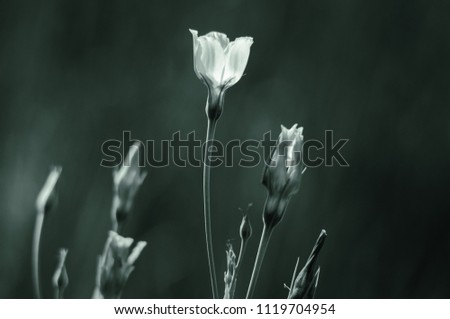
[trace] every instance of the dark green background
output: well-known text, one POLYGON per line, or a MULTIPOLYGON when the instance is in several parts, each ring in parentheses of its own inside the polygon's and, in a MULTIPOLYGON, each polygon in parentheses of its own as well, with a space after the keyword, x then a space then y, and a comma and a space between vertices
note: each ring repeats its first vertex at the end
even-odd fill
MULTIPOLYGON (((0 298, 32 298, 30 248, 34 217, 34 201, 52 163, 64 166, 60 187, 60 207, 47 219, 42 240, 42 283, 45 297, 52 296, 50 282, 58 247, 68 247, 69 298, 91 297, 97 257, 103 246, 109 224, 112 170, 100 167, 102 141, 121 137, 122 130, 131 130, 135 139, 167 139, 179 129, 184 135, 193 130, 203 139, 207 123, 204 108, 207 90, 195 76, 192 66, 192 41, 188 28, 198 29, 200 34, 216 29, 232 37, 248 35, 255 38, 245 76, 228 92, 224 113, 218 125, 217 138, 224 141, 236 138, 259 138, 269 129, 278 134, 280 124, 305 126, 305 138, 322 140, 325 129, 335 130, 335 137, 351 139, 342 151, 351 167, 323 167, 307 170, 300 193, 291 201, 287 214, 273 236, 254 297, 282 298, 288 295, 282 284, 289 282, 298 255, 303 264, 320 230, 325 227, 329 235, 319 261, 322 268, 317 297, 330 298, 450 298, 449 225, 449 83, 449 2, 444 0, 316 1, 148 1, 125 0, 29 1, 0 1, 0 298)), ((207 298, 210 293, 202 220, 201 169, 169 167, 149 170, 149 175, 137 197, 134 214, 124 233, 148 243, 124 292, 124 298, 207 298)), ((220 287, 225 266, 225 241, 232 238, 237 249, 240 216, 236 208, 254 202, 251 217, 255 231, 238 284, 238 296, 242 297, 248 282, 262 224, 261 213, 266 191, 259 182, 263 165, 253 169, 235 167, 212 170, 213 227, 220 287)))

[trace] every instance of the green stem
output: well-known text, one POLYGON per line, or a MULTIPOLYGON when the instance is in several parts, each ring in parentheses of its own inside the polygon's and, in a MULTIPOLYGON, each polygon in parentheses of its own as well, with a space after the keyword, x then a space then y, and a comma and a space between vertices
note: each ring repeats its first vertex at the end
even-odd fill
POLYGON ((203 176, 203 207, 204 211, 205 231, 206 242, 210 276, 211 286, 214 300, 218 298, 218 289, 215 266, 214 257, 211 224, 210 197, 210 165, 209 156, 210 154, 208 142, 209 141, 214 139, 216 124, 216 120, 208 120, 207 132, 206 141, 206 148, 204 153, 203 176))
POLYGON ((244 254, 245 254, 246 249, 248 241, 249 240, 241 240, 240 250, 239 252, 237 264, 235 274, 236 274, 235 276, 237 279, 237 276, 241 267, 242 262, 244 254))
POLYGON ((63 294, 63 289, 59 289, 59 287, 55 287, 54 290, 54 299, 64 299, 63 294))
MULTIPOLYGON (((111 230, 119 234, 118 229, 119 229, 119 225, 116 219, 117 218, 112 218, 112 223, 111 230)), ((114 199, 113 202, 111 209, 111 216, 115 216, 116 212, 116 209, 114 203, 114 199)))
POLYGON ((255 262, 250 282, 247 292, 246 299, 252 298, 256 285, 261 267, 267 248, 272 232, 272 228, 268 228, 264 225, 262 233, 255 262))
POLYGON ((93 296, 92 294, 92 299, 104 299, 103 295, 101 294, 100 289, 96 286, 94 289, 93 296))
POLYGON ((241 240, 240 250, 239 253, 235 271, 234 280, 235 280, 233 290, 232 288, 230 299, 234 299, 235 290, 239 273, 242 263, 243 257, 245 253, 248 241, 249 240, 241 240))
POLYGON ((32 275, 35 297, 39 299, 41 298, 40 286, 39 281, 39 255, 40 241, 43 224, 45 215, 44 212, 38 212, 36 215, 35 225, 33 237, 32 252, 32 275))
POLYGON ((119 204, 120 200, 118 199, 118 195, 114 192, 113 191, 113 196, 111 208, 111 218, 112 223, 111 230, 117 233, 117 234, 121 234, 123 231, 124 226, 125 222, 125 219, 120 218, 120 216, 118 216, 119 204))

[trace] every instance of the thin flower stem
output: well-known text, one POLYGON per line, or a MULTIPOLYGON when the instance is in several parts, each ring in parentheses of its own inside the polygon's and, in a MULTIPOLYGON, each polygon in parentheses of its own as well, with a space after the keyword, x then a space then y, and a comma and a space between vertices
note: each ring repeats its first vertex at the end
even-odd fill
POLYGON ((235 277, 237 278, 239 271, 241 267, 242 262, 244 254, 245 254, 248 241, 249 240, 241 240, 240 250, 239 252, 237 264, 235 272, 235 277))
POLYGON ((249 240, 241 240, 240 250, 239 252, 238 259, 236 265, 234 277, 234 287, 231 292, 231 295, 229 299, 234 299, 235 289, 236 289, 237 281, 239 273, 242 263, 243 257, 245 254, 248 241, 249 240))
POLYGON ((63 292, 58 288, 60 287, 54 287, 54 299, 63 299, 63 292))
POLYGON ((104 299, 102 293, 101 295, 100 289, 96 286, 94 289, 93 294, 91 298, 92 299, 104 299))
POLYGON ((208 120, 207 132, 206 141, 206 148, 204 153, 203 176, 203 206, 204 210, 205 232, 207 251, 208 260, 209 266, 210 277, 213 299, 217 299, 219 294, 218 293, 218 288, 217 281, 214 258, 211 224, 210 196, 210 163, 209 158, 210 154, 208 142, 209 141, 214 139, 216 124, 216 120, 208 120))
POLYGON ((41 298, 40 286, 39 279, 39 255, 40 241, 43 224, 45 215, 43 211, 39 211, 36 215, 35 225, 33 237, 32 252, 32 274, 33 282, 35 297, 39 299, 41 298))
POLYGON ((272 232, 272 228, 268 228, 264 225, 262 233, 255 262, 250 282, 247 292, 246 299, 252 298, 256 285, 261 267, 267 248, 272 232))
POLYGON ((121 225, 117 219, 117 214, 118 206, 117 201, 118 203, 117 197, 116 199, 117 194, 113 194, 113 197, 111 207, 111 213, 112 223, 111 230, 119 234, 120 234, 121 228, 122 228, 121 225))

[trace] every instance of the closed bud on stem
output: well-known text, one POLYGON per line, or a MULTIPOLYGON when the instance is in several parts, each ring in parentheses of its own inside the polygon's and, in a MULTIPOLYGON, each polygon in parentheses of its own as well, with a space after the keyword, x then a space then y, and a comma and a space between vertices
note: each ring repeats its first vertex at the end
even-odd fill
POLYGON ((117 225, 125 222, 131 210, 134 200, 136 194, 147 175, 147 172, 141 172, 141 168, 139 164, 139 152, 140 144, 135 142, 131 147, 121 167, 113 172, 113 203, 111 213, 112 222, 114 226, 113 229, 117 229, 117 225))
POLYGON ((62 167, 56 166, 51 168, 50 172, 42 188, 37 197, 35 205, 37 211, 33 236, 32 251, 32 276, 35 296, 39 299, 41 297, 39 277, 39 254, 41 233, 43 228, 44 220, 47 214, 55 208, 57 204, 57 199, 56 186, 62 171, 62 167))
POLYGON ((246 241, 251 237, 252 233, 252 227, 247 213, 243 216, 242 221, 240 227, 240 236, 242 241, 246 241))
POLYGON ((297 268, 298 264, 298 259, 293 275, 289 292, 288 299, 312 299, 315 294, 318 282, 320 271, 320 267, 315 267, 318 256, 322 248, 324 243, 327 236, 326 231, 322 230, 305 265, 301 271, 296 275, 297 268))
POLYGON ((266 226, 271 229, 282 220, 290 199, 299 190, 303 166, 301 159, 301 153, 303 145, 303 127, 297 128, 297 123, 288 129, 282 125, 280 134, 276 145, 264 169, 262 182, 268 192, 263 215, 263 219, 266 226))
POLYGON ((68 250, 66 249, 60 249, 58 255, 58 263, 56 269, 52 278, 52 283, 55 293, 55 298, 58 299, 62 299, 63 297, 64 292, 69 283, 69 280, 65 264, 65 261, 67 256, 68 250))
POLYGON ((126 238, 119 235, 115 231, 110 231, 109 236, 106 242, 103 255, 99 257, 97 270, 96 285, 96 292, 95 297, 112 298, 120 298, 124 287, 130 274, 134 269, 134 264, 142 251, 147 244, 145 241, 140 241, 133 247, 134 240, 131 238, 126 238))
POLYGON ((37 197, 36 202, 36 208, 38 213, 42 213, 47 214, 56 206, 57 202, 56 186, 62 171, 62 167, 56 166, 51 168, 51 170, 40 192, 37 197))

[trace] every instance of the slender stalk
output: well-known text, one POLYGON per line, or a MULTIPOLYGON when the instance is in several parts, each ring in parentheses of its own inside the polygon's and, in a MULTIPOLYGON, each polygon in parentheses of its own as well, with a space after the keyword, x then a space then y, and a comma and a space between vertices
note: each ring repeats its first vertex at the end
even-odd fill
POLYGON ((43 224, 45 215, 43 211, 39 211, 36 215, 35 225, 33 237, 32 252, 32 273, 34 292, 36 298, 40 299, 41 297, 39 278, 39 255, 40 241, 43 224))
POLYGON ((241 242, 239 254, 236 268, 235 273, 235 277, 237 278, 239 271, 241 267, 242 262, 244 254, 245 254, 248 241, 249 240, 241 240, 241 242))
POLYGON ((262 233, 254 266, 249 286, 247 292, 246 299, 252 298, 256 285, 261 267, 267 248, 271 235, 273 228, 268 228, 264 225, 262 233))
POLYGON ((233 289, 231 289, 230 295, 229 299, 234 299, 235 289, 236 289, 237 281, 239 273, 242 263, 243 257, 245 253, 248 241, 249 240, 241 240, 240 250, 239 252, 238 259, 236 263, 236 266, 234 276, 234 280, 233 289))
POLYGON ((93 295, 92 295, 91 299, 104 299, 102 293, 101 295, 100 289, 96 286, 94 289, 93 295))
POLYGON ((218 298, 218 288, 217 281, 214 258, 211 224, 210 197, 210 165, 209 156, 210 154, 208 142, 209 141, 214 139, 216 124, 216 120, 208 120, 207 132, 206 139, 206 148, 204 153, 203 176, 203 207, 204 211, 205 231, 206 242, 210 276, 211 286, 214 300, 218 298))
POLYGON ((58 287, 54 287, 54 299, 64 299, 63 294, 63 290, 62 290, 58 287))
POLYGON ((111 230, 118 233, 119 235, 119 230, 120 226, 119 222, 117 219, 117 215, 118 203, 117 194, 114 193, 111 207, 111 217, 112 223, 111 230))

